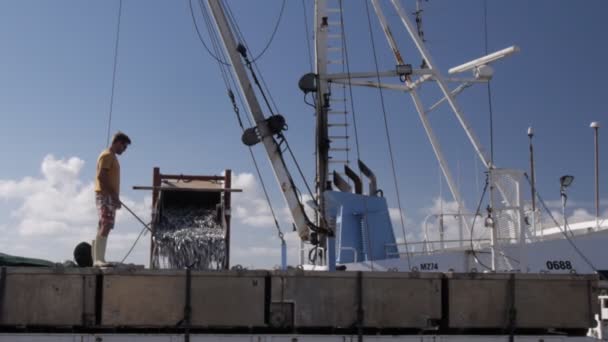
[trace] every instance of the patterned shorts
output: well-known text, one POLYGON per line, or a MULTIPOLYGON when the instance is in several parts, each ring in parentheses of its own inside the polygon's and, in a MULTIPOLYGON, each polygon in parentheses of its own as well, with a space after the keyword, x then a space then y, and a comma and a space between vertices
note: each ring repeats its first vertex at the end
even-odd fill
POLYGON ((96 193, 95 197, 96 199, 96 205, 98 213, 99 221, 99 227, 108 227, 113 230, 115 221, 116 207, 113 202, 114 202, 111 196, 96 193))

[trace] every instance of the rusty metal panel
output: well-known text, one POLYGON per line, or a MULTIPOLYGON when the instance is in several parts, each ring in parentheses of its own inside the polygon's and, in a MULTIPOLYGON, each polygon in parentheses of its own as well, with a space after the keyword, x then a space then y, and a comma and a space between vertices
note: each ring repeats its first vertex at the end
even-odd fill
POLYGON ((17 268, 6 268, 6 279, 4 279, 4 289, 0 320, 1 325, 18 326, 81 326, 94 324, 95 276, 94 270, 75 269, 17 268))
POLYGON ((379 328, 426 328, 432 320, 439 320, 441 316, 441 274, 426 274, 362 272, 360 281, 357 272, 324 273, 295 271, 295 272, 275 272, 272 277, 272 303, 270 317, 270 324, 275 327, 292 326, 305 328, 312 327, 351 328, 359 324, 357 314, 360 307, 363 311, 362 327, 379 328))
MULTIPOLYGON (((102 316, 102 326, 151 327, 175 327, 178 322, 185 323, 186 287, 186 271, 152 271, 146 270, 125 272, 108 271, 104 275, 104 286, 102 316)), ((266 272, 248 272, 224 271, 220 272, 192 272, 190 305, 191 309, 191 327, 241 327, 264 326, 264 278, 266 272)))
POLYGON ((503 328, 508 324, 507 297, 508 275, 485 275, 472 273, 470 274, 454 274, 449 276, 449 320, 449 327, 454 328, 503 328))
POLYGON ((555 276, 526 274, 516 276, 515 301, 517 326, 527 328, 560 328, 564 329, 571 328, 588 328, 595 325, 594 315, 599 312, 597 287, 598 281, 597 276, 587 276, 575 275, 567 276, 559 275, 555 276))
POLYGON ((259 327, 264 326, 265 302, 265 272, 246 271, 248 272, 224 271, 220 272, 199 272, 193 273, 192 282, 192 326, 205 327, 259 327))
POLYGON ((316 327, 347 328, 354 326, 357 318, 357 274, 353 272, 330 273, 326 272, 308 272, 298 270, 286 272, 275 272, 272 276, 271 295, 273 306, 271 306, 270 321, 273 327, 287 327, 292 326, 304 328, 316 327), (292 306, 293 318, 287 314, 292 306))
POLYGON ((442 310, 441 293, 441 284, 442 274, 435 273, 365 272, 363 276, 363 290, 364 326, 376 328, 427 328, 432 326, 441 319, 442 310))
POLYGON ((101 326, 156 327, 173 327, 184 318, 185 292, 186 280, 185 271, 153 271, 119 272, 106 271, 104 275, 103 284, 103 298, 101 314, 101 326))
POLYGON ((452 274, 448 275, 449 281, 449 327, 454 328, 488 328, 492 329, 531 328, 548 329, 552 328, 567 329, 585 329, 594 325, 594 315, 598 309, 596 302, 597 292, 597 276, 584 275, 508 274, 452 274))

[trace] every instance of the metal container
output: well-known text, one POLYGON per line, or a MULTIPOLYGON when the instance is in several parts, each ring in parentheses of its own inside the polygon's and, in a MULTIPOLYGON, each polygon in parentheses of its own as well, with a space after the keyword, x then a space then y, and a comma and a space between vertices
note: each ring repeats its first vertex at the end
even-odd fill
POLYGON ((430 328, 440 320, 442 312, 441 292, 442 280, 442 273, 366 272, 363 276, 363 292, 364 326, 378 328, 430 328))
MULTIPOLYGON (((229 257, 230 253, 231 200, 231 191, 238 191, 231 188, 232 178, 232 170, 225 170, 224 175, 195 175, 173 174, 162 174, 157 166, 153 171, 153 187, 135 187, 133 189, 152 190, 152 221, 151 228, 153 232, 151 236, 150 264, 152 269, 175 268, 175 265, 165 266, 154 256, 157 252, 155 248, 156 243, 153 237, 163 216, 163 212, 178 208, 194 208, 215 211, 215 220, 221 228, 224 237, 225 255, 224 260, 220 260, 223 269, 228 269, 230 265, 229 257)), ((207 268, 199 266, 201 270, 207 268)), ((190 260, 186 264, 191 265, 190 260)))
POLYGON ((597 299, 597 276, 585 275, 512 274, 488 274, 470 273, 468 274, 448 274, 449 300, 449 327, 463 329, 472 328, 495 329, 512 329, 516 328, 537 329, 586 329, 594 325, 594 315, 598 312, 597 299))
POLYGON ((326 328, 348 329, 359 326, 373 328, 414 328, 418 329, 427 328, 432 320, 438 320, 441 316, 441 274, 350 272, 340 272, 336 273, 318 272, 288 271, 290 272, 277 272, 272 275, 272 302, 270 312, 270 323, 272 327, 326 328), (358 313, 362 314, 360 322, 358 313))
POLYGON ((0 290, 3 290, 0 294, 0 325, 9 326, 50 326, 55 327, 78 326, 85 326, 94 324, 95 302, 95 282, 96 278, 94 269, 66 269, 58 268, 54 269, 23 267, 3 268, 0 290))
MULTIPOLYGON (((104 274, 103 287, 102 326, 155 327, 169 327, 184 326, 187 322, 185 311, 187 300, 187 282, 186 271, 154 271, 147 270, 130 272, 110 271, 104 274)), ((249 272, 224 271, 220 272, 191 272, 189 305, 191 309, 190 323, 192 327, 251 327, 264 325, 264 283, 266 272, 249 272)))

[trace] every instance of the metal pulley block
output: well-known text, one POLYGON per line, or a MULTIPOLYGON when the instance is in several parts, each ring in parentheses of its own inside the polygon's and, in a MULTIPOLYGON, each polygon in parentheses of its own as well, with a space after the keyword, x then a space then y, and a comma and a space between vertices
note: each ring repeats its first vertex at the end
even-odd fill
POLYGON ((242 135, 242 141, 245 145, 249 146, 253 146, 260 142, 261 141, 260 137, 258 133, 257 127, 250 127, 252 128, 245 129, 242 135))
MULTIPOLYGON (((269 117, 264 121, 271 135, 276 135, 280 134, 288 128, 285 118, 281 114, 276 114, 269 117)), ((256 127, 250 127, 252 128, 245 129, 242 135, 242 141, 245 145, 249 146, 253 146, 260 142, 263 137, 262 137, 258 128, 256 127)))

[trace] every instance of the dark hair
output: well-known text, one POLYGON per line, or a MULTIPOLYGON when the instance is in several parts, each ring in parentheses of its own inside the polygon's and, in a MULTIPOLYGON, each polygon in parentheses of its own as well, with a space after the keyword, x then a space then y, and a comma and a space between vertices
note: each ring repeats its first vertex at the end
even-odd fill
POLYGON ((123 142, 129 145, 131 144, 131 140, 130 139, 125 133, 119 131, 113 136, 112 143, 119 142, 123 142))

